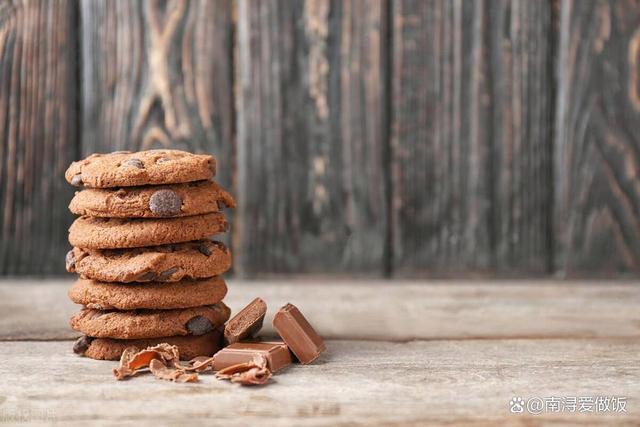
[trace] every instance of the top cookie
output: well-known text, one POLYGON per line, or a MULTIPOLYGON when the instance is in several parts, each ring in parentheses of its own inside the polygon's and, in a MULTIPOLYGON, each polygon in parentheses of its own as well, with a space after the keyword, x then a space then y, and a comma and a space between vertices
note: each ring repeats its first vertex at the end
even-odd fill
POLYGON ((83 160, 72 163, 65 173, 66 180, 71 184, 78 187, 85 186, 95 188, 104 188, 181 183, 211 179, 215 174, 216 161, 212 155, 199 155, 177 150, 149 150, 138 152, 119 151, 107 154, 93 154, 83 160))

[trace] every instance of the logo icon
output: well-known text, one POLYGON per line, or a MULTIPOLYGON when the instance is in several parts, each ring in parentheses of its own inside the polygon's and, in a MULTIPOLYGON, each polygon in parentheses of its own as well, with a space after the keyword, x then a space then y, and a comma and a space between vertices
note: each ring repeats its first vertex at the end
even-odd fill
POLYGON ((509 401, 510 411, 512 413, 523 413, 525 404, 524 400, 520 397, 514 397, 509 401))

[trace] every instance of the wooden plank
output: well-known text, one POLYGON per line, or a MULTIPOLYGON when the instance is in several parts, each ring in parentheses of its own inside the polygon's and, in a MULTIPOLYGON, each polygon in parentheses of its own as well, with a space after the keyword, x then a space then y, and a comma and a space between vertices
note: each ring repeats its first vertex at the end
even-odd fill
POLYGON ((640 3, 631 1, 599 1, 593 4, 577 1, 565 1, 562 5, 557 113, 556 152, 556 204, 557 268, 561 274, 568 276, 599 274, 609 276, 621 273, 637 276, 640 271, 640 184, 637 170, 640 166, 640 88, 640 3))
POLYGON ((392 3, 393 33, 392 131, 391 144, 393 270, 397 276, 433 275, 438 276, 508 273, 527 274, 546 274, 550 269, 551 249, 551 145, 553 76, 551 50, 553 39, 551 2, 505 1, 486 2, 437 0, 433 1, 403 0, 392 3))
POLYGON ((239 209, 238 213, 236 265, 242 275, 253 276, 269 273, 355 273, 380 276, 385 270, 387 217, 386 159, 385 155, 386 107, 385 57, 386 53, 386 0, 254 2, 239 0, 238 5, 238 185, 239 209))
MULTIPOLYGON (((271 320, 275 310, 289 301, 298 306, 325 338, 353 338, 404 341, 418 339, 587 338, 597 337, 640 338, 640 286, 636 283, 604 283, 546 282, 542 281, 491 283, 481 282, 452 282, 288 281, 261 281, 249 282, 230 280, 226 302, 235 313, 257 296, 263 297, 269 307, 264 330, 265 334, 272 335, 271 320)), ((71 279, 64 281, 35 282, 25 281, 0 281, 0 340, 25 339, 69 339, 78 335, 68 327, 68 318, 79 308, 68 301, 66 293, 71 283, 71 279)))
POLYGON ((124 1, 99 1, 83 0, 81 4, 83 85, 82 107, 83 129, 82 154, 128 149, 135 150, 168 147, 215 154, 219 162, 218 180, 225 186, 231 186, 234 160, 232 58, 232 2, 224 0, 163 2, 152 0, 124 1))
POLYGON ((2 342, 3 362, 0 366, 0 420, 9 423, 25 422, 52 425, 76 426, 94 424, 145 426, 168 425, 211 425, 212 421, 229 426, 252 425, 286 426, 385 425, 404 426, 447 425, 457 426, 540 425, 633 425, 640 415, 640 343, 636 340, 594 340, 513 340, 445 341, 398 343, 354 341, 328 341, 327 350, 316 363, 307 366, 295 365, 275 375, 271 383, 263 387, 247 388, 217 380, 210 374, 201 375, 200 384, 176 384, 158 380, 147 374, 116 383, 111 371, 116 362, 99 362, 72 355, 70 342, 2 342), (509 412, 509 400, 517 396, 524 398, 618 396, 626 398, 626 413, 571 413, 513 414, 509 412))
POLYGON ((66 237, 71 218, 64 213, 72 193, 62 178, 67 165, 77 156, 76 95, 77 68, 76 63, 76 13, 74 1, 60 0, 45 2, 26 1, 0 3, 0 139, 0 264, 0 275, 41 274, 64 272, 63 256, 67 249, 66 237))

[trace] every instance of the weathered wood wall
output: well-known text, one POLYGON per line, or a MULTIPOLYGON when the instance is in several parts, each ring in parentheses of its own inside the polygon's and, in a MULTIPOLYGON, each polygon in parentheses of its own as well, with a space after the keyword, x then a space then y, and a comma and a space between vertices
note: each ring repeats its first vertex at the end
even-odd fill
POLYGON ((214 153, 219 159, 219 181, 233 190, 239 202, 232 229, 236 273, 248 277, 276 274, 332 274, 382 276, 614 276, 640 273, 640 164, 640 1, 501 0, 277 0, 72 1, 0 0, 0 195, 0 273, 5 274, 40 274, 61 272, 70 215, 65 210, 70 194, 61 174, 69 161, 92 152, 167 146, 214 153))

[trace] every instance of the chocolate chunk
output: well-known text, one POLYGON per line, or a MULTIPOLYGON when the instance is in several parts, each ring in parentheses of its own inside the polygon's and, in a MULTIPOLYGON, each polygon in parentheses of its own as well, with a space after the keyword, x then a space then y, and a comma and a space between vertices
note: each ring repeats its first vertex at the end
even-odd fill
POLYGON ((162 157, 158 159, 157 158, 156 163, 162 164, 160 163, 165 163, 170 161, 172 160, 164 157, 162 157))
POLYGON ((138 277, 137 276, 136 281, 151 281, 155 279, 157 275, 156 274, 156 273, 152 271, 149 271, 142 274, 138 277))
POLYGON ((186 325, 187 329, 190 334, 198 336, 205 334, 215 329, 210 320, 203 316, 196 316, 189 320, 186 325))
POLYGON ((204 255, 206 256, 210 256, 212 253, 208 246, 207 247, 206 243, 202 243, 202 244, 198 246, 198 251, 204 255))
POLYGON ((76 259, 73 250, 69 250, 65 258, 66 270, 69 272, 74 272, 75 270, 76 259))
POLYGON ((76 340, 76 341, 73 346, 73 349, 74 353, 82 355, 87 351, 93 339, 93 338, 85 335, 76 340))
POLYGON ((81 174, 77 174, 73 176, 71 180, 71 185, 78 187, 82 187, 83 186, 83 182, 81 174))
POLYGON ((217 209, 221 211, 225 209, 226 207, 225 203, 222 201, 217 201, 217 206, 219 208, 217 209))
POLYGON ((322 339, 316 332, 299 310, 293 305, 288 303, 279 310, 275 315, 272 323, 274 328, 290 349, 302 364, 308 364, 317 358, 326 348, 322 339))
POLYGON ((260 342, 256 343, 234 343, 217 352, 214 356, 213 368, 215 372, 231 366, 245 363, 249 363, 263 356, 266 360, 268 369, 272 372, 276 372, 291 364, 292 361, 290 352, 286 344, 279 342, 260 342))
POLYGON ((231 344, 252 337, 258 333, 262 327, 267 308, 266 303, 260 298, 256 298, 252 301, 230 320, 227 323, 224 332, 224 336, 227 343, 231 344))
POLYGON ((127 159, 122 162, 121 161, 121 166, 125 166, 134 167, 140 169, 145 169, 144 165, 142 161, 136 158, 129 158, 131 159, 127 159))
POLYGON ((157 280, 162 281, 163 281, 171 277, 178 269, 177 267, 173 267, 160 273, 157 278, 157 280))
POLYGON ((155 192, 151 197, 149 203, 150 210, 155 214, 164 217, 170 217, 178 215, 181 211, 182 201, 178 194, 173 191, 165 189, 155 192))

